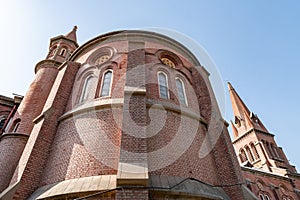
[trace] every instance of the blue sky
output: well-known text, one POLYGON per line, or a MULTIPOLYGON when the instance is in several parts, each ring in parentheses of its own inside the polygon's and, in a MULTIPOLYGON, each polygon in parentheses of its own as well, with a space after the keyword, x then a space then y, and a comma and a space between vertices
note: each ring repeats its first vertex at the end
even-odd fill
POLYGON ((77 36, 79 45, 100 34, 114 30, 125 29, 157 27, 174 30, 191 38, 204 48, 208 53, 217 67, 225 87, 226 111, 224 118, 228 121, 233 118, 226 85, 226 81, 230 81, 250 109, 258 115, 270 132, 274 133, 278 145, 282 147, 290 160, 300 171, 300 158, 298 146, 300 139, 300 135, 298 127, 300 110, 299 106, 300 98, 299 90, 300 82, 299 76, 300 72, 300 3, 296 1, 213 1, 174 1, 166 0, 140 1, 136 0, 120 1, 57 1, 33 1, 0 0, 0 55, 1 63, 0 94, 9 96, 13 93, 24 95, 34 75, 34 67, 37 62, 45 58, 50 38, 70 31, 74 25, 78 26, 77 36))

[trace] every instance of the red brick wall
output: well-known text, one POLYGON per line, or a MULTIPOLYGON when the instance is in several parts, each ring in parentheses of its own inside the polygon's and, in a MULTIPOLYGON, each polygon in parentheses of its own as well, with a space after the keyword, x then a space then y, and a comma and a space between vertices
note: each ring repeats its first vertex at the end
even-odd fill
POLYGON ((48 98, 46 103, 49 107, 45 111, 41 117, 36 123, 25 147, 24 152, 21 157, 19 162, 18 171, 15 171, 11 184, 15 183, 19 178, 20 182, 20 186, 17 191, 14 199, 24 199, 28 197, 38 186, 39 181, 43 170, 45 166, 45 164, 54 136, 56 132, 58 123, 58 119, 62 114, 64 110, 68 100, 74 80, 75 75, 78 69, 78 64, 69 62, 67 65, 60 69, 60 73, 56 80, 54 85, 56 85, 59 87, 52 88, 51 92, 48 98), (60 83, 58 86, 58 81, 60 83))
MULTIPOLYGON (((216 123, 219 127, 212 130, 223 132, 215 144, 206 139, 214 136, 207 137, 209 123, 216 122, 211 117, 217 109, 213 98, 210 94, 209 88, 204 77, 193 67, 194 63, 183 56, 187 52, 178 53, 179 47, 169 42, 162 43, 155 40, 148 42, 143 40, 138 42, 132 41, 112 42, 111 45, 117 50, 112 59, 100 66, 92 66, 88 59, 96 50, 110 43, 98 44, 94 41, 75 60, 82 64, 77 74, 74 66, 68 66, 67 72, 60 72, 57 76, 50 94, 42 91, 40 85, 49 84, 48 73, 54 76, 55 71, 46 72, 44 68, 40 69, 19 110, 19 115, 26 122, 19 129, 30 132, 33 125, 30 121, 40 114, 31 106, 38 103, 45 105, 43 115, 34 127, 20 162, 20 174, 15 174, 12 184, 17 177, 21 177, 21 184, 17 194, 20 199, 26 198, 36 189, 40 186, 74 178, 104 174, 117 174, 118 162, 130 163, 139 162, 148 164, 149 173, 167 176, 192 177, 204 182, 215 185, 239 184, 242 179, 227 130, 223 130, 224 125, 222 120, 217 119, 216 123), (90 69, 95 75, 99 84, 93 89, 94 97, 84 103, 78 103, 84 78, 90 69), (110 97, 99 97, 99 93, 102 74, 108 68, 114 69, 113 92, 110 97), (161 49, 166 49, 173 52, 181 61, 176 69, 163 65, 157 57, 161 49), (161 99, 158 92, 157 75, 158 70, 164 71, 168 76, 170 99, 161 99), (184 81, 188 103, 188 106, 180 105, 177 96, 177 91, 175 80, 176 75, 184 81), (208 146, 213 146, 206 156, 200 157, 199 152, 203 142, 208 146), (117 100, 124 97, 124 105, 102 105, 110 99, 117 100), (133 93, 124 92, 124 86, 135 87, 141 91, 133 93), (98 105, 89 109, 83 108, 92 102, 98 105), (159 104, 166 109, 152 107, 154 104, 159 104)), ((149 199, 148 190, 123 189, 116 192, 116 199, 149 199)), ((235 200, 242 199, 240 187, 224 187, 225 191, 235 200)), ((44 107, 38 104, 39 113, 44 107)))
POLYGON ((51 66, 45 66, 39 69, 36 74, 34 79, 30 86, 19 107, 12 120, 21 119, 21 122, 17 131, 21 133, 30 134, 31 131, 34 125, 33 120, 39 115, 40 115, 53 84, 56 77, 58 71, 56 67, 49 65, 51 66))
POLYGON ((18 162, 28 138, 27 136, 14 134, 5 134, 0 137, 0 189, 0 193, 8 186, 15 170, 17 166, 18 162))
POLYGON ((248 186, 255 195, 257 196, 262 193, 265 194, 269 195, 270 199, 276 199, 275 194, 279 199, 283 199, 284 196, 292 197, 295 200, 299 199, 298 198, 297 196, 294 192, 294 188, 289 178, 284 177, 265 174, 258 172, 252 172, 249 170, 242 170, 243 175, 248 182, 248 186), (258 182, 262 183, 262 187, 259 187, 258 182), (283 191, 281 188, 282 186, 284 189, 283 191))
POLYGON ((120 137, 121 131, 115 123, 114 118, 120 115, 121 110, 117 111, 115 109, 115 115, 113 116, 110 109, 104 109, 100 111, 93 111, 90 113, 85 113, 65 120, 60 123, 47 160, 41 181, 41 185, 45 185, 69 179, 83 177, 111 174, 117 174, 116 168, 117 169, 119 155, 120 137), (107 147, 109 142, 113 142, 114 148, 103 148, 105 143, 107 147), (107 135, 106 139, 100 136, 102 135, 107 135))

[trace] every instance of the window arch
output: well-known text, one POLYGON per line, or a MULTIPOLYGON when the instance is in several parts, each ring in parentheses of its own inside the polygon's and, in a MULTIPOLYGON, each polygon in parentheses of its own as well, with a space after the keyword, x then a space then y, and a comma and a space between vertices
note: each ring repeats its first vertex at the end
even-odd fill
POLYGON ((9 131, 14 133, 17 132, 21 121, 21 119, 17 118, 19 119, 14 120, 12 127, 9 129, 12 131, 9 131))
POLYGON ((259 195, 259 199, 262 200, 271 200, 271 199, 268 194, 266 194, 260 193, 259 195))
POLYGON ((273 149, 271 147, 270 143, 267 141, 266 140, 266 144, 270 157, 270 158, 274 158, 275 157, 274 154, 273 149))
POLYGON ((101 97, 105 96, 109 96, 110 95, 112 82, 113 72, 112 70, 106 70, 108 71, 104 72, 102 79, 102 83, 100 95, 101 97))
POLYGON ((252 151, 254 155, 255 160, 259 159, 260 157, 254 144, 252 142, 250 145, 252 151))
POLYGON ((282 198, 282 200, 293 200, 293 198, 289 196, 284 195, 282 198))
POLYGON ((5 114, 4 116, 0 116, 0 131, 2 129, 6 121, 7 117, 5 114))
POLYGON ((248 155, 248 157, 250 160, 250 162, 253 162, 254 160, 253 154, 252 153, 249 147, 250 146, 246 146, 245 148, 248 155))
POLYGON ((241 149, 240 152, 240 158, 242 163, 243 163, 248 160, 247 159, 246 153, 244 149, 241 149))
POLYGON ((54 46, 50 49, 49 56, 50 57, 55 55, 53 54, 55 54, 57 50, 57 46, 56 45, 54 46))
POLYGON ((168 86, 168 82, 167 75, 163 72, 159 71, 161 72, 158 72, 158 77, 159 91, 159 95, 161 98, 168 99, 169 97, 168 86))
POLYGON ((279 157, 276 147, 273 143, 270 143, 270 147, 272 150, 275 157, 275 158, 279 158, 279 157))
POLYGON ((93 75, 88 75, 90 76, 87 76, 85 80, 83 85, 81 94, 80 98, 79 103, 81 103, 87 100, 92 94, 92 89, 93 75))
POLYGON ((178 77, 174 80, 176 81, 176 85, 178 94, 179 100, 181 104, 187 105, 187 100, 186 96, 185 89, 183 81, 179 78, 178 77))
POLYGON ((270 200, 270 199, 269 195, 265 194, 265 196, 264 194, 265 200, 270 200))
POLYGON ((67 51, 65 47, 63 47, 60 52, 60 55, 64 57, 66 53, 66 51, 67 51))

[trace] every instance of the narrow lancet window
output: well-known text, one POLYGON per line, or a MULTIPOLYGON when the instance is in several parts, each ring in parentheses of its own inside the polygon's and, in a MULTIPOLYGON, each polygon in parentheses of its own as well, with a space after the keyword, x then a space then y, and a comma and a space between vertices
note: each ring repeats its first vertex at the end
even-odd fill
POLYGON ((89 97, 89 96, 93 94, 91 94, 92 90, 91 92, 92 88, 92 82, 93 76, 91 75, 89 76, 85 79, 85 80, 81 94, 80 101, 79 101, 80 103, 86 101, 89 97))
POLYGON ((184 85, 182 80, 178 78, 176 78, 176 85, 178 93, 179 100, 181 104, 187 105, 187 103, 185 91, 184 85))
POLYGON ((112 71, 108 70, 110 71, 106 71, 103 76, 102 83, 101 91, 100 95, 101 97, 105 96, 109 96, 110 94, 112 79, 112 71))
POLYGON ((159 72, 158 75, 159 90, 159 94, 161 98, 168 99, 169 97, 168 90, 167 77, 165 73, 161 72, 159 72))

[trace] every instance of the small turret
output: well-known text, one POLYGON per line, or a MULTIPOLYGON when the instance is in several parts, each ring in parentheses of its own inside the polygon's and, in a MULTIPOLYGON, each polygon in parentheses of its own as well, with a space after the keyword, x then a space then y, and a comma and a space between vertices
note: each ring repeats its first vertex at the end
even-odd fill
POLYGON ((67 60, 76 48, 78 47, 76 34, 77 28, 77 26, 73 26, 75 27, 70 32, 65 35, 61 35, 53 38, 50 40, 49 51, 48 55, 47 55, 46 59, 49 59, 57 61, 61 63, 67 60))

